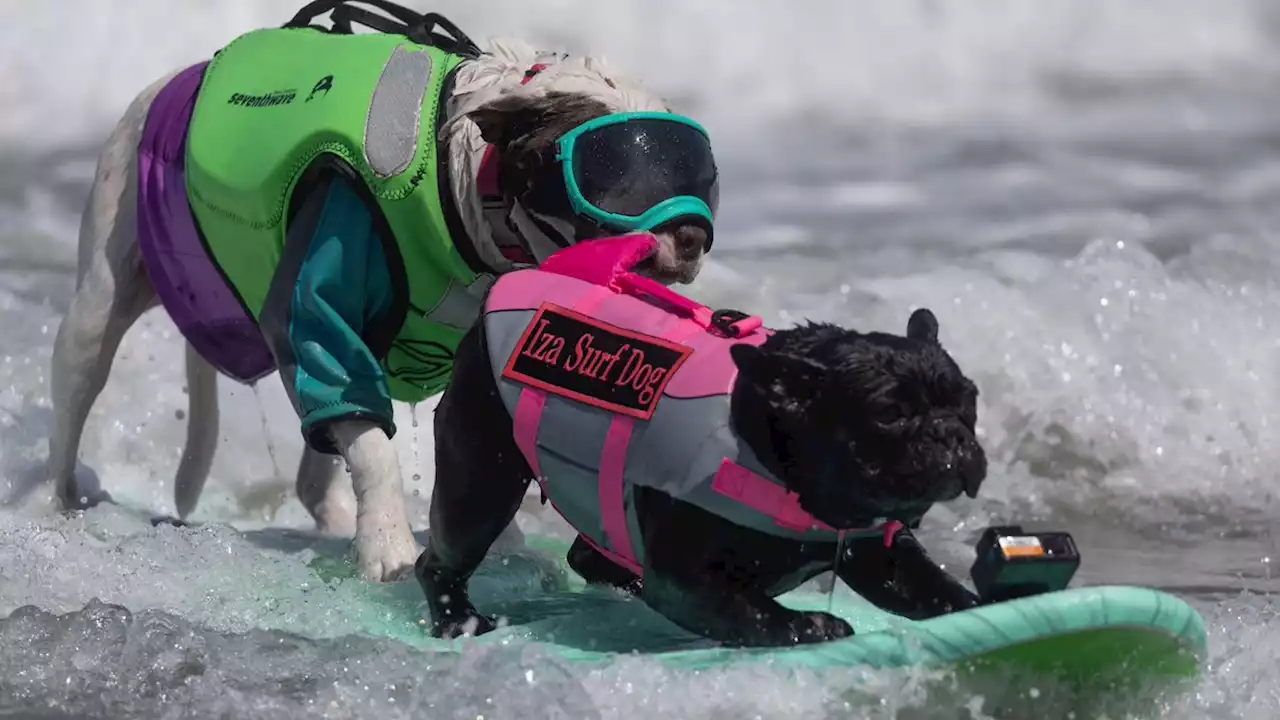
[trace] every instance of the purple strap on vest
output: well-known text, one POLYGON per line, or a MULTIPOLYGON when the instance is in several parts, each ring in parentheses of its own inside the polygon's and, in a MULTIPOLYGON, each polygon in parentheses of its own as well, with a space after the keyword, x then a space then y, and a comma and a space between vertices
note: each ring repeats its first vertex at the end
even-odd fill
POLYGON ((200 239, 188 202, 184 179, 184 159, 188 129, 196 98, 207 63, 196 64, 179 73, 158 93, 147 115, 138 152, 138 188, 137 207, 138 241, 145 270, 163 306, 194 350, 219 371, 240 382, 251 383, 275 370, 275 362, 256 324, 226 282, 200 239))

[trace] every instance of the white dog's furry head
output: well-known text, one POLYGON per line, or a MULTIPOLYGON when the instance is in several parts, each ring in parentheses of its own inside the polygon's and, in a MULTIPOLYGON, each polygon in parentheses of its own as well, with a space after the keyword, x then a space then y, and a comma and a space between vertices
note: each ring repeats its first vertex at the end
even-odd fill
MULTIPOLYGON (((488 144, 497 149, 501 190, 511 222, 525 236, 539 261, 556 248, 535 241, 540 234, 533 223, 553 224, 564 235, 581 241, 598 236, 599 229, 582 221, 571 210, 555 156, 558 138, 586 121, 614 113, 634 111, 672 111, 666 100, 610 69, 602 59, 540 51, 519 40, 493 40, 484 55, 459 67, 447 109, 449 119, 441 132, 450 154, 453 192, 464 224, 482 260, 499 271, 512 267, 493 241, 493 230, 485 217, 475 182, 480 163, 488 144), (523 83, 527 71, 537 63, 546 67, 523 83)), ((692 222, 678 221, 653 230, 659 241, 657 252, 638 269, 663 283, 690 283, 699 273, 711 229, 692 222)))

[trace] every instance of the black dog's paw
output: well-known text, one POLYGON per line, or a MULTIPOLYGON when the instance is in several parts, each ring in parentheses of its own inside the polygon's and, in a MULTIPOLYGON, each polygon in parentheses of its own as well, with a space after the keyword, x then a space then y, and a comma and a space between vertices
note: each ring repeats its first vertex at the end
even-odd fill
POLYGON ((803 644, 825 642, 853 636, 855 633, 852 627, 844 620, 826 612, 814 611, 798 613, 793 625, 795 638, 798 643, 803 644))
POLYGON ((956 583, 957 587, 952 589, 950 596, 946 601, 948 608, 948 612, 954 612, 968 610, 983 605, 984 601, 981 597, 964 587, 956 583))
POLYGON ((472 608, 463 612, 451 613, 450 617, 434 622, 432 628, 432 636, 439 639, 453 639, 466 636, 476 637, 492 631, 497 627, 495 620, 479 613, 472 608))
POLYGON ((589 584, 609 586, 638 597, 643 589, 642 579, 608 559, 588 543, 579 535, 575 540, 566 555, 567 564, 589 584))

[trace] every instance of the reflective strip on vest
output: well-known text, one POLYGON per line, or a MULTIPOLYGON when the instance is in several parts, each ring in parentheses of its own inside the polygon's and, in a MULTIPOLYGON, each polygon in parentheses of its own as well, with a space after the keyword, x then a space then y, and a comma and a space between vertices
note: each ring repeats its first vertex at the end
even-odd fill
MULTIPOLYGON (((731 429, 730 395, 737 372, 728 350, 735 343, 762 344, 768 336, 762 329, 738 340, 719 337, 692 320, 678 317, 644 301, 574 278, 532 269, 508 273, 497 280, 486 301, 484 325, 489 357, 501 398, 513 418, 518 444, 552 505, 581 534, 614 561, 641 575, 643 551, 631 488, 649 486, 747 528, 788 539, 834 542, 838 531, 811 518, 794 496, 762 465, 749 446, 731 429), (692 351, 668 380, 648 419, 630 416, 503 376, 525 335, 544 303, 585 316, 611 327, 674 343, 692 351)), ((618 378, 621 360, 605 369, 608 355, 594 366, 600 377, 618 378)), ((568 367, 575 347, 567 343, 560 364, 568 367)))

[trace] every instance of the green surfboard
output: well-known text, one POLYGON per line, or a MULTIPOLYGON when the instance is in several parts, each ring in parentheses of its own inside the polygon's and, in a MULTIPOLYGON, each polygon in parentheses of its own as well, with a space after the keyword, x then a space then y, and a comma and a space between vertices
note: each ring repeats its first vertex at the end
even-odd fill
MULTIPOLYGON (((427 638, 420 595, 411 618, 400 618, 374 631, 418 646, 444 651, 465 649, 468 644, 530 642, 571 663, 609 663, 621 655, 638 654, 673 667, 693 670, 754 663, 817 669, 842 667, 901 668, 917 666, 954 669, 967 673, 1014 671, 1054 675, 1071 683, 1111 689, 1134 683, 1149 685, 1195 678, 1206 655, 1206 635, 1201 615, 1180 598, 1157 590, 1119 586, 1077 588, 992 605, 922 621, 912 621, 880 610, 842 587, 831 595, 801 589, 779 598, 783 604, 799 609, 828 610, 852 623, 856 636, 836 641, 778 649, 727 649, 682 630, 638 601, 608 589, 587 587, 563 562, 566 543, 530 537, 531 551, 488 559, 472 583, 473 600, 482 611, 499 617, 506 625, 482 637, 444 641, 427 638)), ((399 588, 395 595, 413 594, 409 588, 399 588)))

